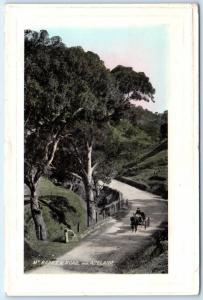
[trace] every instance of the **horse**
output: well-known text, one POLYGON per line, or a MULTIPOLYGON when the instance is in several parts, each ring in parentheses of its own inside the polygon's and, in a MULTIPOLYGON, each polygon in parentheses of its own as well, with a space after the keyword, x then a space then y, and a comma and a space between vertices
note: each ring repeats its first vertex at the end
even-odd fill
POLYGON ((139 225, 139 218, 137 216, 133 216, 130 218, 131 224, 132 233, 134 230, 136 233, 137 229, 138 225, 139 225))

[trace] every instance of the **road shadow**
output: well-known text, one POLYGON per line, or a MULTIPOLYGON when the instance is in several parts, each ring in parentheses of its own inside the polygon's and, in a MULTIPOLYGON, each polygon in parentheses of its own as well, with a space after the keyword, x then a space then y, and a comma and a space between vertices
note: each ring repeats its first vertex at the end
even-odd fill
POLYGON ((168 228, 164 227, 167 223, 163 223, 161 229, 162 230, 157 230, 151 231, 150 239, 144 244, 141 236, 137 236, 137 243, 142 245, 140 248, 125 254, 114 266, 113 272, 122 274, 125 273, 136 273, 136 269, 142 268, 142 273, 148 273, 148 266, 151 264, 153 267, 153 260, 156 259, 158 260, 162 255, 167 262, 163 267, 163 268, 160 272, 160 267, 157 269, 155 265, 149 272, 156 273, 167 273, 168 271, 168 228), (163 242, 167 242, 164 244, 163 246, 163 242))

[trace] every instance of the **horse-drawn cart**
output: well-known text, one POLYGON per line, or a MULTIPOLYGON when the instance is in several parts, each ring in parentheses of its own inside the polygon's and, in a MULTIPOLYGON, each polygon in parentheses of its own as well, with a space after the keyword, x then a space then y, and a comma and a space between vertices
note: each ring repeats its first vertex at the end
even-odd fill
POLYGON ((140 225, 140 226, 145 228, 145 229, 150 226, 150 217, 144 217, 146 218, 138 217, 135 216, 135 218, 139 219, 137 220, 137 224, 140 225))
POLYGON ((136 233, 138 226, 144 227, 146 231, 146 228, 150 226, 150 217, 145 216, 145 214, 135 214, 137 213, 133 214, 130 218, 131 226, 132 233, 134 230, 136 233))

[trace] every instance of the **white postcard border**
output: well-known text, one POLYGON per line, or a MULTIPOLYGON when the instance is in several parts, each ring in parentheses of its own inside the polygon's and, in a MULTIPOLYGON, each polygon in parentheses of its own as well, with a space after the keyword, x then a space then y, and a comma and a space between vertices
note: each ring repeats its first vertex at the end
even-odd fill
POLYGON ((5 135, 5 174, 6 244, 6 281, 5 288, 8 295, 52 295, 190 295, 197 294, 199 289, 199 164, 198 157, 199 135, 198 100, 198 10, 196 5, 185 4, 129 5, 27 5, 14 5, 7 5, 6 12, 6 66, 5 135), (139 26, 146 24, 166 24, 169 28, 170 33, 169 78, 168 108, 169 114, 169 274, 123 275, 97 274, 39 275, 23 273, 23 114, 23 29, 39 26, 58 25, 75 26, 79 22, 87 25, 98 24, 98 20, 105 16, 105 26, 124 24, 139 26))

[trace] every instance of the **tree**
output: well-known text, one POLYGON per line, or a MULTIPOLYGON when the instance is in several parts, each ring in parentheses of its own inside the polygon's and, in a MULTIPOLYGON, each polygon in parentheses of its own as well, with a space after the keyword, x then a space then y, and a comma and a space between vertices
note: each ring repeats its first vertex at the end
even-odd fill
MULTIPOLYGON (((80 63, 84 72, 82 76, 83 80, 86 80, 89 90, 79 96, 83 98, 83 109, 80 121, 76 123, 69 136, 69 139, 62 146, 60 154, 58 156, 58 167, 56 167, 55 176, 61 176, 61 171, 65 177, 70 179, 70 176, 74 176, 82 181, 85 187, 87 208, 87 226, 95 222, 96 216, 96 203, 95 194, 97 190, 97 183, 99 180, 108 181, 110 177, 115 176, 118 168, 118 162, 114 156, 110 157, 108 149, 106 149, 107 139, 111 130, 111 123, 119 122, 120 118, 125 118, 125 112, 133 106, 129 103, 130 97, 126 98, 126 91, 119 87, 122 83, 122 79, 118 79, 115 72, 109 72, 97 55, 88 52, 83 57, 84 61, 80 63), (60 165, 64 164, 66 160, 66 171, 60 169, 60 165)), ((144 92, 150 94, 148 90, 151 84, 146 88, 138 87, 137 83, 132 83, 130 89, 136 89, 137 93, 142 90, 144 99, 144 92)), ((132 70, 133 75, 137 73, 132 70)), ((155 91, 151 89, 151 94, 155 91)))
POLYGON ((71 125, 74 120, 81 109, 75 102, 75 94, 77 87, 75 80, 75 76, 64 63, 64 59, 66 56, 66 47, 61 43, 61 38, 57 37, 49 38, 47 32, 43 30, 39 33, 29 30, 25 30, 25 97, 24 126, 25 156, 24 176, 25 182, 30 189, 31 195, 30 197, 31 211, 35 226, 37 239, 47 240, 47 232, 46 227, 36 191, 37 186, 41 177, 49 172, 56 153, 59 142, 66 136, 67 130, 71 125))
MULTIPOLYGON (((106 122, 114 112, 115 105, 118 104, 121 98, 118 89, 116 89, 110 73, 106 68, 98 56, 90 51, 86 52, 80 47, 73 47, 69 48, 64 45, 59 37, 55 37, 50 39, 48 33, 43 30, 39 33, 28 30, 25 33, 25 182, 30 189, 31 193, 30 199, 32 216, 35 224, 37 238, 43 240, 47 239, 46 229, 36 190, 40 177, 50 172, 55 155, 59 144, 71 132, 69 132, 78 116, 88 124, 93 129, 95 122, 106 122)), ((83 170, 86 169, 85 180, 87 203, 88 208, 93 198, 91 184, 92 186, 92 139, 86 140, 85 149, 87 150, 88 164, 79 167, 83 170)), ((72 141, 76 138, 72 129, 72 141)), ((88 212, 90 215, 90 208, 88 212)))
MULTIPOLYGON (((46 228, 36 192, 40 177, 50 172, 60 143, 63 143, 63 150, 67 151, 68 157, 74 157, 73 162, 78 162, 73 165, 66 161, 67 167, 74 175, 82 178, 85 187, 86 195, 88 222, 95 219, 95 201, 93 189, 95 179, 105 174, 103 170, 99 173, 98 169, 105 161, 101 154, 97 160, 95 149, 98 137, 102 138, 102 132, 106 131, 111 122, 119 121, 125 111, 130 105, 129 100, 140 97, 147 102, 149 97, 153 102, 154 89, 144 73, 137 73, 130 68, 119 66, 110 72, 98 55, 90 51, 85 52, 81 47, 66 47, 62 42, 60 37, 49 38, 47 31, 43 30, 39 33, 28 30, 25 33, 25 182, 31 190, 31 196, 30 200, 32 215, 35 225, 37 238, 43 240, 47 239, 46 228)), ((105 177, 108 177, 107 171, 105 177)))
MULTIPOLYGON (((64 153, 62 151, 58 160, 60 165, 62 162, 66 161, 66 168, 69 172, 63 172, 64 175, 73 174, 82 180, 85 188, 87 208, 87 227, 95 220, 96 206, 94 194, 95 176, 99 164, 101 165, 104 159, 100 156, 97 160, 93 152, 97 139, 102 136, 108 123, 113 116, 115 117, 116 111, 122 104, 123 107, 122 96, 117 87, 115 81, 110 72, 105 66, 103 62, 100 60, 99 56, 91 52, 86 52, 81 48, 72 48, 70 59, 68 63, 71 67, 74 63, 74 71, 77 76, 77 82, 79 82, 81 87, 80 91, 77 95, 77 102, 81 103, 83 109, 80 114, 80 119, 72 128, 69 132, 69 137, 64 145, 64 153), (61 157, 63 161, 59 161, 61 157)), ((55 168, 60 169, 60 173, 62 171, 59 166, 55 168)), ((60 177, 59 172, 56 172, 60 177)))
POLYGON ((161 119, 160 132, 160 137, 161 141, 163 139, 167 139, 168 137, 168 111, 164 111, 164 112, 161 117, 162 121, 161 119))
POLYGON ((111 72, 115 78, 118 84, 120 92, 124 95, 125 95, 125 101, 134 100, 139 101, 143 100, 148 102, 150 101, 154 102, 154 98, 155 90, 150 82, 148 77, 142 72, 138 72, 134 71, 131 67, 127 67, 119 65, 118 66, 114 68, 111 72))
POLYGON ((84 121, 82 121, 75 124, 75 128, 72 129, 71 134, 68 139, 65 140, 60 144, 59 149, 56 155, 52 177, 58 179, 62 178, 73 182, 73 177, 77 181, 84 187, 86 204, 87 206, 87 227, 96 222, 97 206, 97 196, 99 196, 99 191, 98 187, 99 181, 110 182, 110 179, 116 175, 116 170, 115 161, 112 157, 108 156, 107 148, 107 143, 109 128, 108 124, 103 125, 102 127, 98 128, 98 124, 91 125, 84 121))

